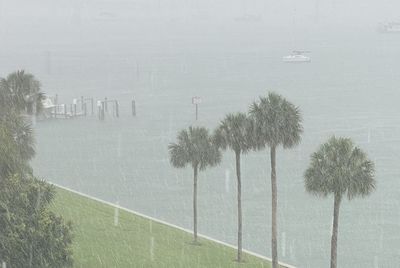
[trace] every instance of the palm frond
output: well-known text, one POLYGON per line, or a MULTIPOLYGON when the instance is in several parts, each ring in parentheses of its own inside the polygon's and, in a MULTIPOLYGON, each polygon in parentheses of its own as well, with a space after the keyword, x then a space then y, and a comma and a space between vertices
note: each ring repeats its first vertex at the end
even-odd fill
POLYGON ((208 129, 201 127, 196 127, 190 126, 187 130, 183 130, 178 133, 177 138, 177 142, 169 145, 170 159, 171 164, 175 167, 180 168, 184 167, 189 164, 193 167, 197 167, 202 170, 209 166, 214 166, 218 164, 221 160, 221 154, 217 146, 215 146, 215 140, 211 137, 210 137, 208 129))
POLYGON ((337 138, 333 136, 326 143, 322 144, 316 152, 312 154, 310 166, 305 172, 304 176, 305 180, 305 187, 307 191, 315 195, 326 196, 329 194, 335 194, 341 196, 346 193, 349 200, 355 197, 359 196, 363 197, 368 195, 375 189, 376 185, 374 177, 374 164, 368 159, 366 154, 362 150, 355 146, 351 139, 345 138, 337 138))
POLYGON ((254 147, 254 139, 253 137, 254 133, 253 129, 254 123, 243 113, 237 113, 235 114, 228 114, 221 122, 219 126, 214 133, 214 138, 215 142, 221 149, 225 150, 228 148, 236 152, 247 152, 254 147))
POLYGON ((258 102, 255 102, 250 106, 249 111, 250 115, 255 123, 255 130, 256 134, 255 145, 255 149, 262 149, 267 145, 271 147, 275 147, 281 145, 285 148, 291 148, 300 143, 303 130, 301 113, 298 107, 294 105, 278 94, 270 92, 267 97, 260 97, 258 102))

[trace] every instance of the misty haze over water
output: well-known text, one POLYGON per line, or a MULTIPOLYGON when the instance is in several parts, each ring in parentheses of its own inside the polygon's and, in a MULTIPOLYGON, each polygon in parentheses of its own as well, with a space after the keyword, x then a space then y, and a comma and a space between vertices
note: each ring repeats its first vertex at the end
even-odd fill
MULTIPOLYGON (((378 34, 378 24, 399 20, 397 1, 276 1, 249 0, 245 1, 142 0, 138 1, 78 1, 38 1, 0 0, 0 75, 5 75, 17 69, 24 69, 34 74, 43 83, 43 91, 52 96, 58 94, 60 103, 71 103, 73 98, 85 97, 117 99, 121 106, 120 119, 109 117, 102 123, 95 116, 81 119, 39 122, 35 127, 37 138, 37 155, 33 165, 37 174, 53 182, 143 213, 186 228, 191 228, 192 179, 190 169, 176 170, 169 165, 167 145, 174 141, 177 131, 192 124, 214 128, 227 112, 246 111, 250 103, 271 90, 278 92, 300 107, 304 118, 304 132, 301 145, 292 150, 278 150, 279 260, 301 267, 327 267, 329 260, 333 200, 315 198, 304 191, 303 176, 311 153, 331 135, 348 136, 367 152, 376 165, 377 190, 368 199, 343 201, 339 228, 338 267, 396 267, 400 262, 400 195, 399 191, 400 123, 398 100, 400 96, 400 34, 378 34), (292 50, 309 50, 310 64, 284 64, 281 57, 290 54, 292 50), (202 98, 199 110, 199 121, 195 121, 191 98, 196 95, 202 98), (133 97, 137 102, 137 118, 131 117, 130 104, 133 97)), ((199 232, 232 244, 236 243, 234 154, 226 153, 222 165, 199 174, 199 232)), ((243 156, 243 190, 244 248, 270 256, 270 217, 269 156, 265 150, 243 156)))

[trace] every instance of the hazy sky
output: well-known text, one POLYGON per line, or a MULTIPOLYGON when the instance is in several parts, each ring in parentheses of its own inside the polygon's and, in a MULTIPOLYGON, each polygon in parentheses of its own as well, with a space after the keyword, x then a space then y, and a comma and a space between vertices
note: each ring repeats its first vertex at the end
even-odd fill
POLYGON ((98 18, 103 13, 109 13, 117 17, 135 19, 143 18, 162 19, 166 17, 171 18, 186 17, 188 22, 204 19, 211 19, 218 20, 240 16, 245 14, 261 16, 265 22, 288 23, 292 23, 291 19, 294 15, 298 19, 313 22, 317 16, 322 23, 356 24, 400 19, 398 13, 400 6, 399 1, 391 0, 372 1, 358 0, 349 1, 343 0, 305 0, 301 1, 289 0, 182 0, 34 0, 0 0, 0 5, 2 24, 23 24, 29 21, 66 20, 73 21, 79 17, 83 20, 90 20, 98 18))
MULTIPOLYGON (((109 63, 115 59, 117 54, 124 58, 129 52, 133 58, 125 60, 131 65, 135 65, 134 59, 147 54, 157 54, 196 53, 200 51, 206 55, 210 52, 220 56, 228 50, 238 53, 245 51, 263 52, 267 50, 281 49, 282 56, 294 49, 304 49, 309 50, 313 47, 330 47, 335 50, 344 49, 351 40, 361 39, 361 43, 351 45, 357 48, 363 44, 369 43, 376 30, 379 23, 399 20, 400 1, 390 0, 375 1, 367 0, 329 0, 323 1, 315 0, 183 0, 0 0, 0 78, 13 70, 23 68, 35 73, 50 87, 57 87, 62 74, 65 79, 71 69, 76 74, 96 68, 100 71, 101 56, 109 63), (49 61, 54 62, 52 66, 60 76, 46 77, 49 61), (359 38, 362 34, 367 37, 359 38)), ((109 72, 110 67, 103 72, 109 72)))
POLYGON ((99 44, 98 40, 106 40, 109 35, 129 33, 147 36, 175 34, 189 38, 191 34, 215 32, 219 36, 241 29, 245 29, 245 33, 250 34, 258 28, 262 31, 284 31, 312 33, 325 32, 348 32, 356 34, 363 32, 375 31, 378 23, 400 20, 398 12, 400 8, 400 2, 393 0, 370 1, 358 0, 349 1, 343 0, 305 0, 301 1, 287 0, 143 0, 0 0, 0 36, 2 49, 15 48, 23 44, 36 46, 41 44, 50 45, 57 45, 79 41, 84 38, 99 44), (243 23, 243 17, 248 20, 243 23))

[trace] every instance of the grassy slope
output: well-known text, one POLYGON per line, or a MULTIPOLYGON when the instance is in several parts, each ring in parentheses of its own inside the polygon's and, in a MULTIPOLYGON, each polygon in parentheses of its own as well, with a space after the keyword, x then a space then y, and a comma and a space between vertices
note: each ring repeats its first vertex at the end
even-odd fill
POLYGON ((114 208, 98 202, 61 189, 57 189, 57 196, 53 206, 54 210, 65 218, 73 222, 74 230, 74 257, 75 267, 152 267, 263 267, 270 267, 269 263, 253 256, 245 254, 245 263, 239 264, 233 261, 236 253, 234 249, 204 239, 200 239, 202 246, 191 245, 192 237, 189 233, 155 222, 125 211, 119 211, 119 225, 114 227, 114 208), (151 247, 152 239, 154 246, 152 252, 151 247))

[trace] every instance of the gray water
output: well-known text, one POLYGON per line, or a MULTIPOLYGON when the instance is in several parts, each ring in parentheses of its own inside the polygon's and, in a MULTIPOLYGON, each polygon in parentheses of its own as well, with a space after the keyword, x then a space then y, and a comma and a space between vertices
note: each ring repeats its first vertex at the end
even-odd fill
MULTIPOLYGON (((240 12, 211 21, 201 11, 176 15, 158 13, 167 17, 158 20, 148 14, 133 18, 121 10, 114 15, 99 15, 106 7, 85 14, 85 6, 78 5, 70 13, 72 19, 48 18, 48 24, 56 22, 59 29, 42 27, 47 21, 41 18, 13 26, 14 31, 8 31, 4 25, 0 29, 4 40, 0 54, 2 75, 22 67, 35 74, 43 82, 43 90, 50 95, 58 94, 60 103, 71 103, 73 98, 86 97, 118 99, 122 108, 118 119, 109 114, 102 123, 95 116, 77 119, 39 122, 35 127, 37 138, 37 155, 33 162, 36 174, 50 181, 120 205, 189 229, 192 225, 192 171, 188 169, 175 169, 169 165, 167 145, 174 141, 178 131, 191 125, 202 125, 213 129, 228 112, 246 111, 253 100, 273 89, 300 107, 304 120, 304 132, 301 145, 291 150, 278 150, 278 200, 279 248, 280 260, 301 267, 327 267, 329 263, 331 225, 333 210, 333 198, 320 199, 306 193, 303 184, 303 174, 309 162, 309 155, 331 135, 351 137, 376 163, 377 190, 368 198, 342 202, 339 221, 338 267, 397 267, 400 263, 400 184, 399 180, 400 140, 399 92, 400 82, 400 35, 386 35, 375 33, 375 21, 345 25, 340 23, 347 13, 339 13, 328 21, 316 12, 301 12, 302 7, 298 6, 294 24, 276 25, 267 15, 260 21, 240 22, 234 19, 240 12), (311 50, 312 63, 307 64, 284 64, 280 59, 294 49, 311 50), (194 107, 191 103, 192 96, 200 96, 203 102, 199 105, 199 120, 195 121, 194 107), (136 99, 137 117, 130 116, 130 100, 136 99), (21 35, 28 37, 20 43, 21 35)), ((227 151, 220 166, 201 173, 199 184, 199 232, 232 244, 236 244, 236 212, 234 156, 227 151)), ((270 210, 269 155, 267 151, 249 153, 242 158, 243 179, 244 247, 270 257, 270 210)), ((344 2, 334 1, 331 8, 338 11, 344 2)), ((276 5, 270 10, 261 5, 263 11, 271 13, 280 9, 276 5)), ((88 0, 85 5, 95 5, 88 0)))

